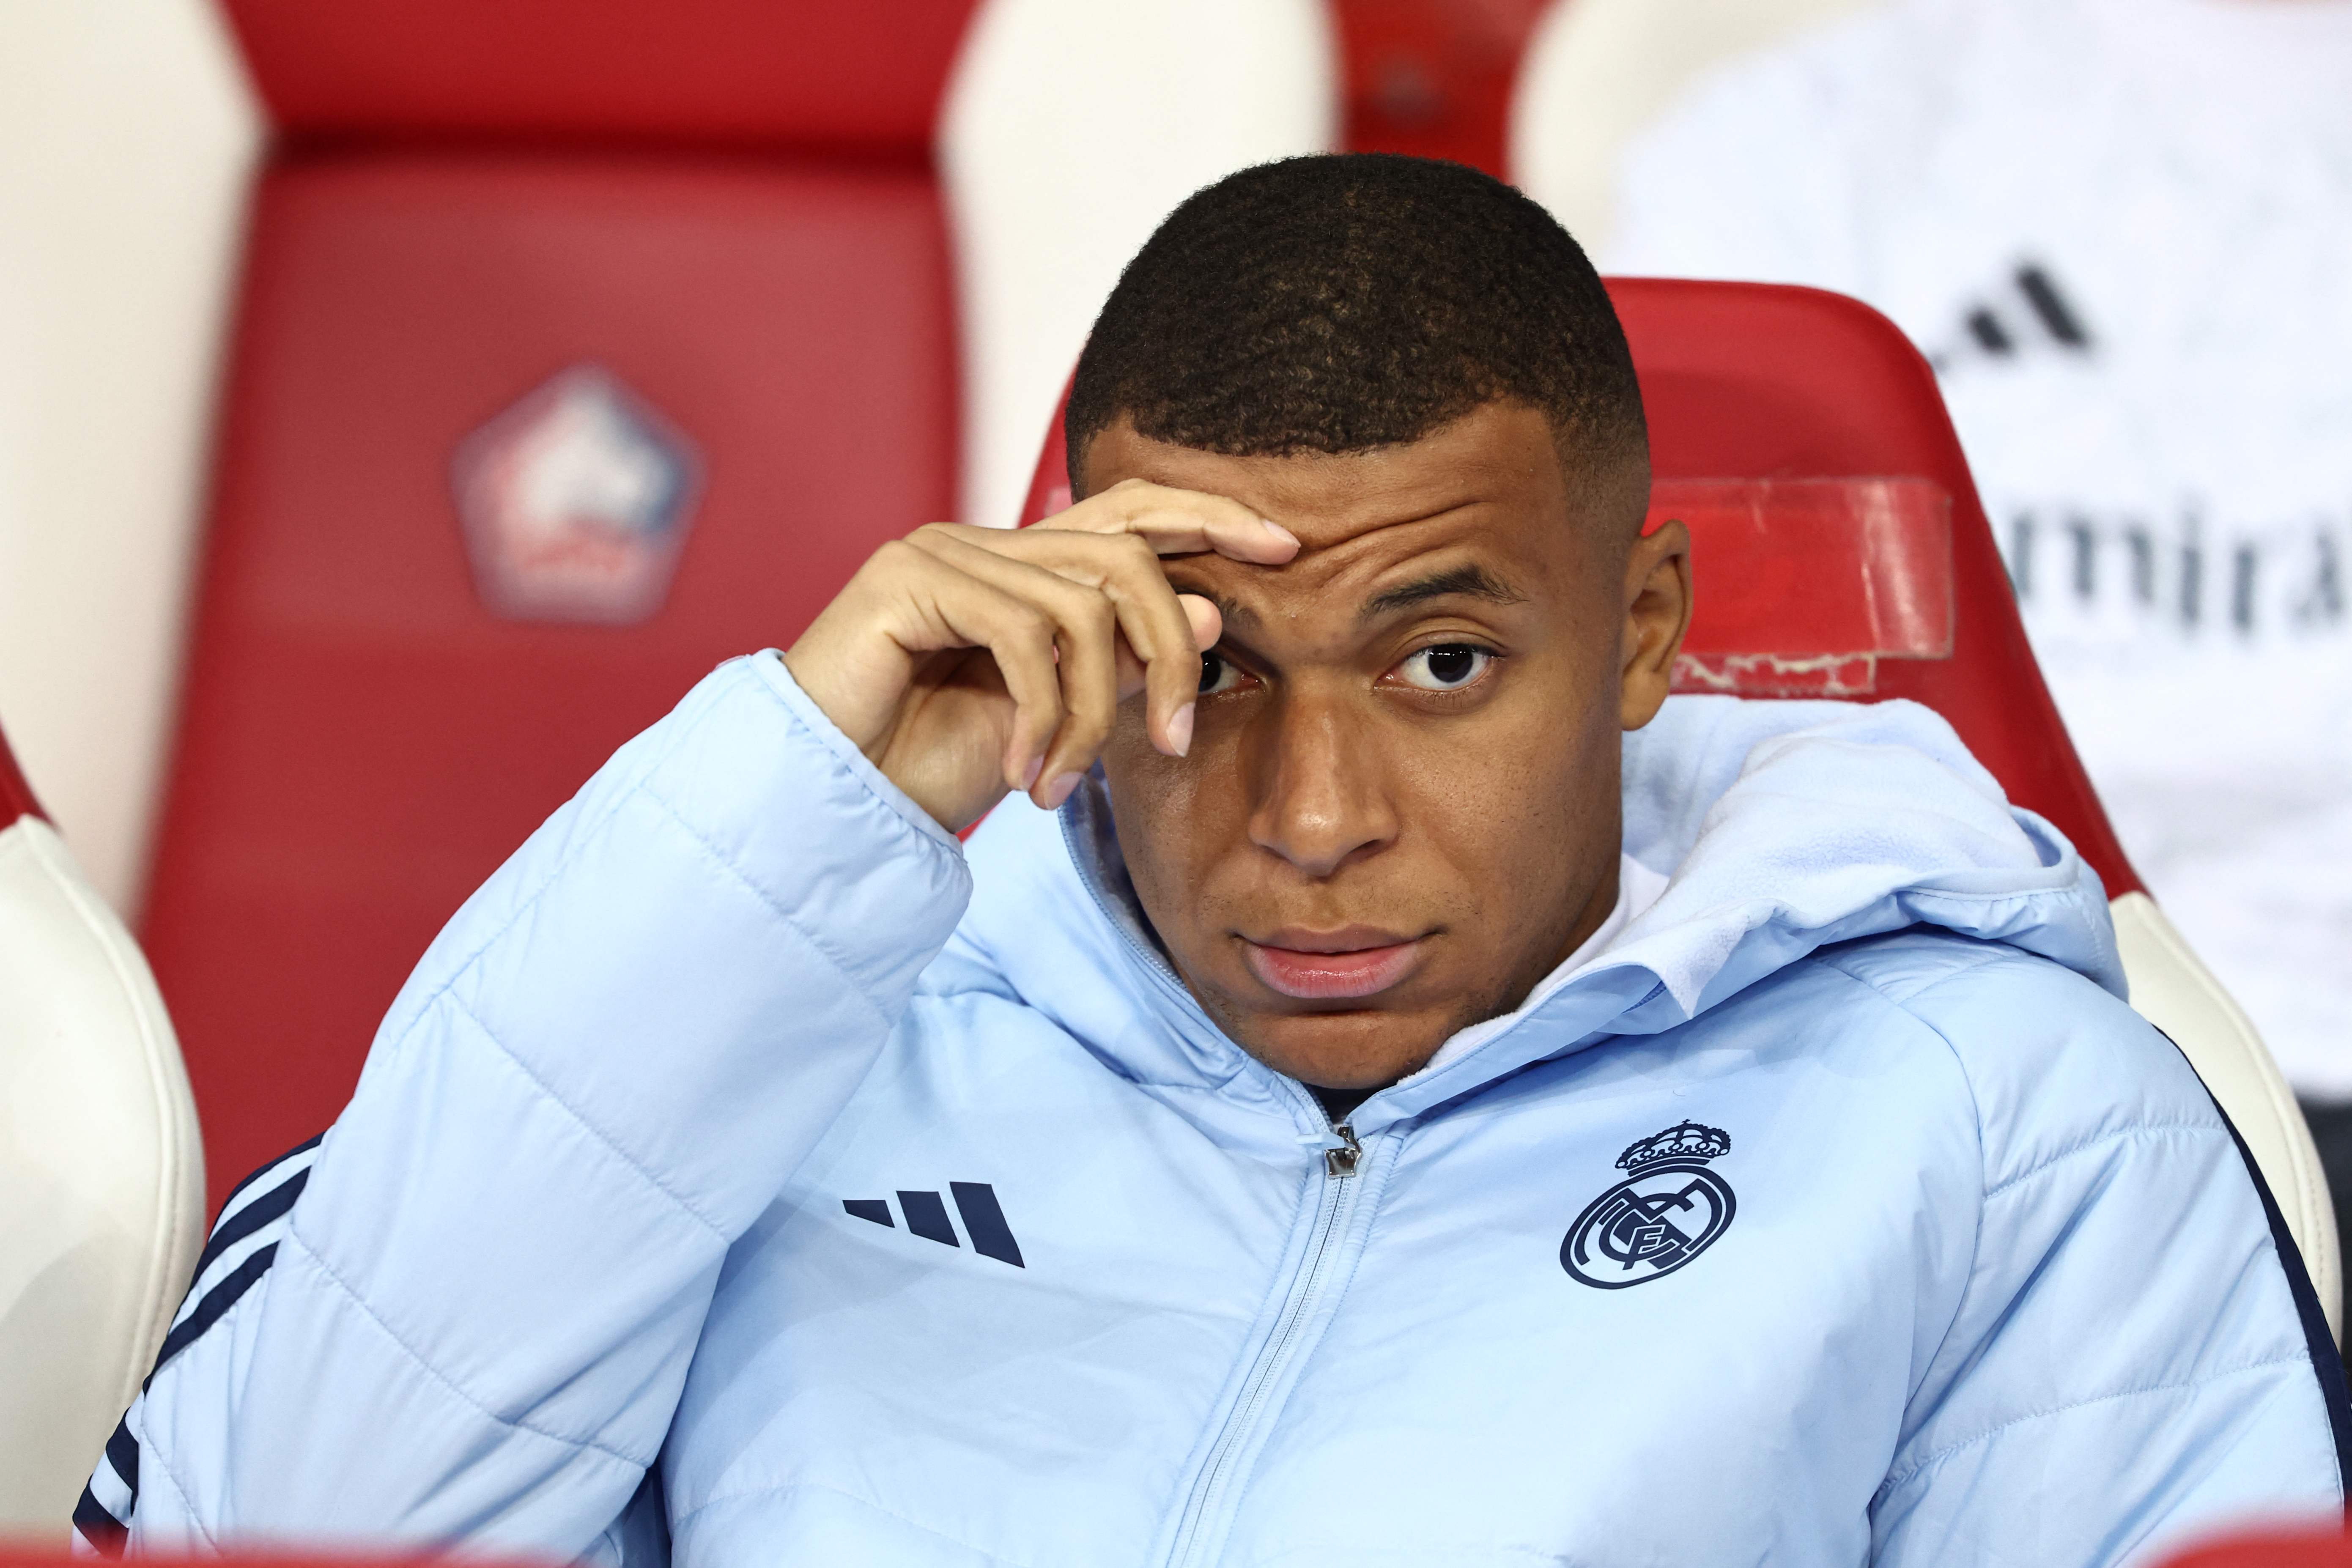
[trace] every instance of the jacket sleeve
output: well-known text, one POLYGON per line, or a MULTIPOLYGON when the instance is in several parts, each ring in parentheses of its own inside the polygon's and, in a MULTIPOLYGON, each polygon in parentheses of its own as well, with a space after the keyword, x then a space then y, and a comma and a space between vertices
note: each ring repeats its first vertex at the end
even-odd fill
POLYGON ((964 908, 971 885, 959 847, 862 758, 768 654, 723 665, 667 718, 624 748, 475 895, 432 945, 378 1032, 354 1098, 321 1142, 264 1171, 227 1202, 150 1382, 110 1443, 77 1516, 84 1549, 220 1547, 233 1538, 453 1541, 617 1560, 644 1508, 631 1509, 667 1432, 724 1257, 775 1195, 855 1089, 964 908))
POLYGON ((2200 1536, 2258 1521, 2342 1517, 2341 1442, 2346 1431, 2345 1373, 2292 1241, 2231 1130, 2178 1050, 2121 1003, 2060 967, 2011 955, 1909 1002, 1909 1009, 1951 1041, 1977 1100, 1985 1180, 1976 1249, 1957 1311, 1918 1381, 1895 1462, 1872 1507, 1877 1563, 1903 1567, 1954 1562, 2062 1567, 2150 1562, 2200 1536))

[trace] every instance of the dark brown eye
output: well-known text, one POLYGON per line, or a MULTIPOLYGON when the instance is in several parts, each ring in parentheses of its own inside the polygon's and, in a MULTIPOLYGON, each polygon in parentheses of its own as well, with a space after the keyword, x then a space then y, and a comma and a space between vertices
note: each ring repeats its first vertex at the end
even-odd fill
POLYGON ((1407 684, 1421 689, 1442 691, 1458 689, 1475 681, 1495 657, 1490 651, 1469 645, 1441 645, 1413 653, 1400 665, 1399 673, 1407 684))
POLYGON ((1238 686, 1241 676, 1239 669, 1213 650, 1202 655, 1202 670, 1198 690, 1200 694, 1206 695, 1234 689, 1238 686))

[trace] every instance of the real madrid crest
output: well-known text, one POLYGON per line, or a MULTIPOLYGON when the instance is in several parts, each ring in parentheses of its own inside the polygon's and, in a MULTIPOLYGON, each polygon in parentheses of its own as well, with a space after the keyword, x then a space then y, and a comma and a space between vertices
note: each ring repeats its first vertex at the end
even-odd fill
POLYGON ((1599 1195, 1580 1215, 1561 1244, 1560 1262, 1568 1273, 1582 1283, 1601 1289, 1622 1289, 1659 1278, 1689 1263, 1725 1234, 1737 1207, 1732 1188, 1707 1163, 1730 1152, 1731 1139, 1723 1131, 1686 1121, 1630 1145, 1615 1162, 1630 1177, 1599 1195))

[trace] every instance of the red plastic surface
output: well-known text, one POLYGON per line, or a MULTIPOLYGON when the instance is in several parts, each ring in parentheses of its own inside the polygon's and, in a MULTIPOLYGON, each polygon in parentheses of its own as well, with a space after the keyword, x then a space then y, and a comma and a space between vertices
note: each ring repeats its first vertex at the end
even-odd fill
MULTIPOLYGON (((1657 479, 1909 477, 1937 485, 1951 498, 1952 587, 1957 613, 1951 658, 1884 660, 1877 666, 1876 697, 1914 699, 1943 714, 2015 801, 2051 819, 2098 872, 2110 897, 2141 888, 2082 767, 2033 658, 1971 477, 1928 363, 1889 320, 1856 300, 1825 291, 1777 286, 1648 279, 1610 280, 1642 380, 1657 479)), ((1715 605, 1747 617, 1772 605, 1766 593, 1738 578, 1710 578, 1702 569, 1696 577, 1701 621, 1715 605)))
POLYGON ((1740 584, 1738 596, 1716 595, 1691 628, 1675 667, 1675 689, 1748 696, 1862 698, 1876 694, 1879 664, 1888 658, 1949 658, 1955 628, 1949 494, 1929 480, 1897 479, 1660 480, 1654 483, 1646 531, 1673 518, 1690 529, 1695 573, 1710 582, 1740 584))
POLYGON ((257 85, 280 132, 293 135, 513 136, 840 147, 926 158, 937 107, 975 0, 224 0, 257 85))
POLYGON ((143 935, 182 1039, 205 1131, 213 1193, 327 1124, 346 1100, 374 1028, 409 968, 460 901, 611 752, 724 658, 789 642, 877 543, 953 510, 955 374, 949 256, 935 184, 927 175, 649 157, 469 157, 452 154, 319 158, 265 175, 257 200, 187 682, 143 935), (697 443, 707 467, 701 497, 663 609, 629 627, 520 622, 492 616, 478 598, 450 490, 450 458, 463 438, 568 364, 601 363, 697 443))
POLYGON ((1536 21, 1556 0, 1331 0, 1331 14, 1342 59, 1344 88, 1343 146, 1349 150, 1390 152, 1451 159, 1507 178, 1509 104, 1521 55, 1536 21))
POLYGON ((0 733, 0 828, 4 828, 25 816, 46 816, 24 776, 6 742, 5 733, 0 733))
MULTIPOLYGON (((1608 280, 1642 380, 1657 494, 1671 500, 1691 481, 1769 480, 1786 496, 1788 481, 1909 479, 1949 499, 1950 656, 1876 659, 1872 696, 1916 700, 1944 716, 2014 801, 2051 819, 2098 873, 2110 898, 2141 889, 2072 745, 2024 636, 2006 574, 1931 369, 1890 321, 1855 300, 1821 290, 1762 284, 1619 279, 1608 280)), ((1695 549, 1695 647, 1723 653, 1776 653, 1843 640, 1836 626, 1791 625, 1790 598, 1771 580, 1731 564, 1710 572, 1703 545, 1695 549)), ((1034 521, 1068 492, 1058 410, 1035 473, 1023 522, 1034 521)), ((1857 582, 1849 554, 1824 567, 1857 582)))
POLYGON ((2352 1568, 2352 1539, 2338 1530, 2319 1531, 2283 1531, 2248 1534, 2204 1546, 2167 1560, 2161 1568, 2352 1568))

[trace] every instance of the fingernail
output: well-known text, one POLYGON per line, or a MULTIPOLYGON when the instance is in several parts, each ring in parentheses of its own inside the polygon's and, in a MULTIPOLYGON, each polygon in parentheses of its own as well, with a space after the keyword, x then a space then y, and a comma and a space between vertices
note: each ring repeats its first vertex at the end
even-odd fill
POLYGON ((1188 753, 1194 729, 1196 703, 1187 702, 1171 716, 1167 725, 1167 735, 1175 755, 1181 757, 1188 753))
POLYGON ((1034 785, 1042 769, 1043 754, 1032 758, 1026 765, 1021 776, 1019 786, 1024 793, 1034 785))
POLYGON ((1084 774, 1075 772, 1067 772, 1057 775, 1047 785, 1044 804, 1046 809, 1056 809, 1066 802, 1082 781, 1084 774))
POLYGON ((1259 519, 1262 526, 1279 540, 1296 547, 1300 542, 1294 533, 1270 520, 1259 519))

